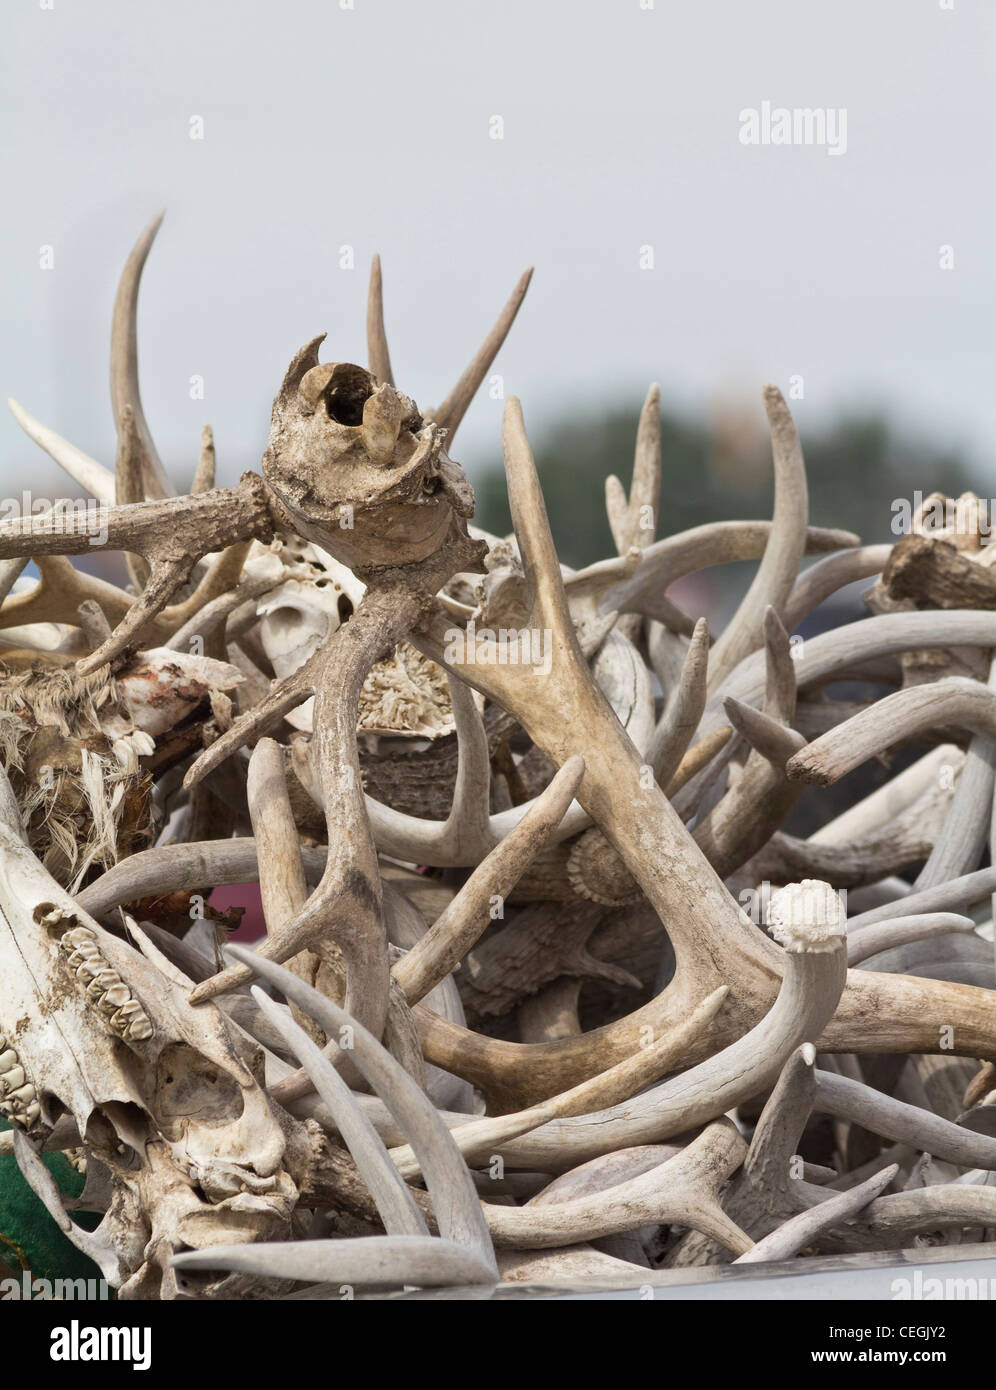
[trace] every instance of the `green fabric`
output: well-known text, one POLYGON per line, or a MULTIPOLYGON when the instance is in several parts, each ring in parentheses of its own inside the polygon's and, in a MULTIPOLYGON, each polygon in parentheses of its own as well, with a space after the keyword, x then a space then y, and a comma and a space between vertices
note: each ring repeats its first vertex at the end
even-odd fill
MULTIPOLYGON (((100 1279, 100 1270, 65 1237, 23 1178, 13 1156, 2 1155, 0 1159, 0 1262, 5 1268, 0 1271, 0 1278, 19 1278, 26 1268, 35 1279, 100 1279)), ((83 1190, 84 1178, 60 1151, 42 1155, 64 1196, 78 1197, 83 1190)), ((79 1224, 90 1227, 100 1220, 87 1212, 79 1224)), ((11 1125, 0 1120, 0 1129, 7 1130, 11 1125)))

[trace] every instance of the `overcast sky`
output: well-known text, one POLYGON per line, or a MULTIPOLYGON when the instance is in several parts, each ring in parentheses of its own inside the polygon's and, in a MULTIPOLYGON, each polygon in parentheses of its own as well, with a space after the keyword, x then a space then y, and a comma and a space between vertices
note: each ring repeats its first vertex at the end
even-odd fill
MULTIPOLYGON (((631 398, 635 415, 649 380, 660 380, 666 402, 696 415, 733 396, 759 403, 762 382, 803 377, 805 397, 793 406, 803 431, 855 406, 880 406, 910 431, 961 446, 976 464, 978 491, 996 491, 990 444, 994 431, 996 8, 989 0, 751 0, 490 0, 239 0, 7 0, 1 49, 4 140, 0 261, 4 292, 0 386, 53 428, 110 465, 114 452, 106 365, 112 297, 120 267, 143 225, 163 205, 168 213, 146 271, 140 305, 141 376, 146 413, 163 459, 181 480, 190 477, 202 423, 213 423, 224 482, 260 461, 272 397, 292 352, 325 329, 327 360, 364 360, 364 305, 370 253, 383 255, 388 330, 397 383, 426 406, 446 393, 526 264, 537 266, 531 291, 497 367, 534 428, 578 401, 631 398), (845 112, 846 148, 741 144, 741 112, 764 104, 845 112), (341 247, 353 247, 355 270, 340 269, 341 247), (191 399, 191 377, 203 377, 204 400, 191 399), (39 267, 43 246, 53 247, 54 268, 39 267), (941 269, 942 247, 953 247, 954 268, 941 269)), ((3 487, 42 487, 52 474, 4 411, 0 449, 3 487)), ((477 400, 452 451, 472 473, 496 448, 501 402, 477 400)))

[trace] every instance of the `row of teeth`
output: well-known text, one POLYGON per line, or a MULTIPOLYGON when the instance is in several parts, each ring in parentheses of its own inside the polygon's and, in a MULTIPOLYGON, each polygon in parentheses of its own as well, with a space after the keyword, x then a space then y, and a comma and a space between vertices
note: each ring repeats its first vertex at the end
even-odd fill
POLYGON ((40 1105, 37 1099, 35 1087, 27 1078, 25 1069, 16 1050, 4 1036, 0 1035, 0 1113, 5 1119, 30 1130, 40 1117, 40 1105))
POLYGON ((145 1011, 115 970, 110 967, 100 952, 95 933, 87 927, 77 926, 66 932, 60 939, 60 947, 67 953, 68 963, 78 979, 85 987, 87 997, 107 1019, 110 1027, 126 1041, 144 1041, 153 1035, 153 1027, 145 1011))

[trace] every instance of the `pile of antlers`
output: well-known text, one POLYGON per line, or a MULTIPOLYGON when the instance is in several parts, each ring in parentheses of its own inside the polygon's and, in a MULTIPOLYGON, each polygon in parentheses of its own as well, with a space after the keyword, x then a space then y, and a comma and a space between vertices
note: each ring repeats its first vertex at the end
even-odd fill
POLYGON ((340 1296, 342 1292, 530 1284, 649 1284, 687 1266, 985 1240, 996 1227, 996 1003, 990 926, 968 914, 996 890, 996 869, 986 868, 996 763, 996 591, 977 502, 966 494, 940 531, 922 511, 895 547, 810 526, 802 450, 785 400, 766 387, 776 486, 772 521, 719 522, 655 541, 660 495, 659 393, 652 387, 640 418, 631 489, 610 476, 605 494, 617 555, 575 573, 559 564, 518 400, 507 401, 502 436, 514 536, 501 540, 472 527, 473 491, 448 449, 529 285, 524 275, 481 348, 441 407, 425 413, 395 386, 384 330, 379 263, 374 260, 367 325, 369 367, 319 361, 319 337, 295 355, 277 394, 262 472, 217 489, 209 430, 190 493, 178 497, 152 443, 139 396, 135 324, 139 282, 158 219, 128 258, 113 313, 111 385, 119 448, 112 472, 13 405, 19 423, 95 501, 0 524, 0 618, 5 664, 0 696, 0 1110, 12 1127, 2 1140, 63 1230, 126 1298, 340 1296), (807 783, 830 784, 868 759, 923 744, 894 779, 800 840, 780 829, 807 783), (715 642, 667 596, 675 580, 709 565, 761 560, 732 620, 715 642), (218 886, 259 882, 267 934, 251 949, 219 943, 233 921, 207 901, 218 886), (844 585, 873 577, 868 617, 799 643, 787 635, 844 585), (67 1203, 39 1157, 43 1149, 78 1149, 87 1186, 67 1203), (71 565, 96 538, 128 560, 127 590, 71 565), (880 698, 848 703, 827 692, 853 680, 880 698), (72 1221, 73 1208, 102 1213, 93 1232, 72 1221))

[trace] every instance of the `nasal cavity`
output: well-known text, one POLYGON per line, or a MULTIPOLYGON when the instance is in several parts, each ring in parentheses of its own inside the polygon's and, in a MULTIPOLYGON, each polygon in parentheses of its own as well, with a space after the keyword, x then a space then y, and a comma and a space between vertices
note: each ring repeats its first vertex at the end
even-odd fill
POLYGON ((326 408, 330 419, 347 426, 358 426, 362 424, 364 405, 373 393, 373 380, 367 370, 351 364, 338 364, 325 391, 326 408))

